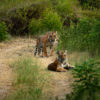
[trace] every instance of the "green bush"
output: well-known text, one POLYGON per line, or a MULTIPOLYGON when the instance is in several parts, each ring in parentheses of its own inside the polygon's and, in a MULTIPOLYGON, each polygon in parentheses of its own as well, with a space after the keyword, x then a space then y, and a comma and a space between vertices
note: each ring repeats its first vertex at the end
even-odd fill
POLYGON ((22 9, 13 9, 15 10, 11 12, 9 18, 10 16, 10 23, 8 24, 9 28, 10 31, 12 35, 25 35, 25 33, 29 32, 27 30, 28 24, 29 18, 28 20, 27 13, 28 11, 24 8, 22 9))
POLYGON ((42 27, 41 20, 38 20, 33 18, 29 24, 28 30, 29 28, 29 33, 33 35, 37 35, 37 33, 39 33, 42 29, 42 27))
POLYGON ((58 0, 58 1, 55 7, 57 11, 60 15, 64 16, 68 15, 68 14, 73 12, 72 9, 72 1, 70 0, 71 1, 67 0, 58 0))
POLYGON ((44 17, 42 21, 43 27, 44 29, 49 30, 60 30, 62 27, 62 23, 60 19, 60 16, 55 12, 51 11, 47 9, 44 13, 44 17))
MULTIPOLYGON (((29 32, 29 24, 32 19, 41 19, 39 18, 43 15, 42 14, 46 8, 50 7, 50 2, 48 2, 44 0, 43 0, 40 2, 36 0, 38 2, 34 3, 31 3, 35 1, 32 1, 32 0, 28 2, 28 0, 26 0, 25 4, 31 2, 30 4, 26 6, 26 4, 24 8, 23 6, 17 8, 15 7, 10 10, 7 12, 9 16, 8 17, 7 19, 9 20, 8 24, 10 32, 12 35, 22 35, 20 36, 27 35, 29 32)), ((35 23, 38 24, 38 23, 39 22, 35 23)), ((19 0, 18 2, 20 2, 19 0)))
POLYGON ((100 6, 100 1, 98 0, 79 0, 81 5, 84 7, 82 8, 100 8, 100 7, 99 4, 100 6))
POLYGON ((5 22, 1 22, 0 25, 0 41, 3 41, 7 39, 8 37, 8 28, 5 22))
POLYGON ((100 54, 99 52, 100 50, 100 45, 99 47, 100 43, 99 44, 100 36, 100 20, 91 19, 87 18, 82 18, 77 25, 72 24, 70 28, 67 29, 60 32, 58 33, 60 34, 59 47, 62 48, 69 49, 71 51, 87 51, 92 55, 90 56, 94 56, 96 54, 100 54))
POLYGON ((80 7, 79 8, 79 4, 78 0, 58 0, 54 1, 55 0, 51 1, 55 4, 53 6, 55 10, 61 17, 61 19, 63 23, 63 25, 69 27, 71 23, 71 21, 72 21, 77 24, 78 20, 78 11, 80 7), (76 9, 78 10, 75 10, 76 9))
POLYGON ((89 52, 91 52, 92 55, 97 54, 97 55, 100 54, 100 41, 99 43, 100 37, 100 20, 94 20, 92 27, 87 39, 88 44, 88 48, 89 52))
POLYGON ((75 38, 75 40, 74 44, 77 48, 78 49, 82 51, 88 49, 88 44, 86 40, 87 40, 88 36, 89 33, 92 27, 93 22, 91 25, 91 21, 87 18, 82 18, 81 20, 80 18, 79 24, 78 22, 77 26, 74 26, 73 31, 73 35, 75 38))
POLYGON ((100 62, 95 61, 92 59, 88 61, 86 61, 80 65, 76 65, 73 71, 73 73, 75 80, 73 84, 73 93, 67 96, 66 99, 67 100, 99 100, 100 98, 99 94, 100 90, 100 68, 99 66, 100 62), (98 97, 99 95, 99 99, 97 99, 98 97))

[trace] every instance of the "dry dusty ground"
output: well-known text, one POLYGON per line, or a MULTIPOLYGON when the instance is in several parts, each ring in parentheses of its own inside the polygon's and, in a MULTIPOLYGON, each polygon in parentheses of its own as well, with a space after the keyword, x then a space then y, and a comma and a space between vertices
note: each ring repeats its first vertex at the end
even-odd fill
MULTIPOLYGON (((29 40, 27 39, 22 39, 18 38, 20 39, 14 39, 8 42, 2 43, 0 43, 0 100, 5 100, 6 95, 10 92, 9 91, 12 87, 12 83, 14 78, 13 75, 14 77, 13 69, 10 68, 9 65, 13 60, 16 60, 16 58, 23 55, 24 53, 24 55, 26 54, 26 50, 29 52, 27 49, 29 47, 29 40)), ((33 45, 34 43, 33 44, 34 40, 31 44, 30 42, 30 45, 33 45)), ((32 53, 31 50, 30 52, 32 53)))
MULTIPOLYGON (((19 56, 28 55, 33 56, 34 58, 33 54, 33 50, 35 49, 33 49, 35 45, 35 40, 30 39, 30 40, 26 38, 16 38, 18 39, 14 39, 8 42, 2 43, 0 43, 0 100, 5 100, 6 95, 9 93, 12 88, 12 84, 14 79, 14 74, 13 69, 10 68, 9 65, 12 61, 16 60, 19 56)), ((52 80, 50 84, 51 84, 51 88, 48 90, 46 91, 49 92, 52 96, 53 97, 59 96, 57 97, 62 98, 64 99, 66 94, 71 92, 72 90, 70 86, 70 85, 73 81, 73 79, 70 73, 70 71, 60 73, 58 72, 54 72, 48 71, 52 76, 52 80)), ((46 58, 35 57, 38 59, 41 64, 41 68, 42 67, 44 71, 47 71, 47 65, 53 61, 56 57, 54 56, 46 58)), ((69 59, 75 58, 74 57, 73 55, 69 55, 69 59)), ((74 54, 76 58, 77 55, 74 54)))

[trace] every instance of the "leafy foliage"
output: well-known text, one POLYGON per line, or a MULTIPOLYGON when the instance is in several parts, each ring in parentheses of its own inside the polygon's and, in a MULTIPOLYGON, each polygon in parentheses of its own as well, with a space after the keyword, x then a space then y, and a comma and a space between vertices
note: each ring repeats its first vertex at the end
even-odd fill
POLYGON ((42 14, 47 7, 48 9, 48 5, 50 8, 49 2, 43 1, 40 2, 34 3, 32 4, 27 7, 19 8, 15 8, 8 12, 9 16, 8 15, 9 22, 7 22, 9 27, 10 33, 13 35, 22 35, 20 36, 25 35, 27 35, 29 32, 28 28, 29 26, 30 21, 32 24, 31 20, 34 19, 39 19, 40 21, 40 16, 41 18, 42 14))
POLYGON ((85 8, 89 7, 89 8, 93 7, 92 8, 96 7, 94 8, 99 8, 100 2, 99 0, 79 0, 81 5, 85 8))
POLYGON ((97 62, 93 60, 88 60, 90 61, 87 61, 80 65, 76 65, 73 71, 73 74, 75 79, 75 83, 73 85, 73 89, 74 89, 72 94, 68 95, 66 99, 67 100, 81 100, 79 99, 84 100, 96 100, 97 96, 100 91, 100 77, 99 79, 100 73, 100 69, 99 69, 100 67, 99 66, 100 62, 97 62))
POLYGON ((60 49, 62 44, 63 48, 66 48, 72 51, 78 50, 81 51, 89 51, 92 57, 93 56, 96 54, 99 54, 100 49, 99 45, 100 45, 98 41, 99 41, 100 37, 100 28, 98 27, 100 27, 99 23, 100 25, 100 20, 90 19, 86 18, 82 18, 77 25, 72 24, 71 27, 65 30, 60 32, 59 35, 60 33, 60 39, 59 43, 60 49))
POLYGON ((69 0, 61 0, 57 1, 56 7, 55 7, 58 13, 61 15, 66 16, 64 15, 68 14, 72 12, 71 5, 72 7, 72 2, 70 1, 69 3, 69 0))
POLYGON ((23 9, 19 9, 12 12, 10 16, 10 22, 11 20, 10 24, 8 24, 10 32, 15 35, 23 35, 27 32, 27 28, 28 20, 27 22, 28 18, 27 15, 27 11, 24 7, 23 9))
POLYGON ((60 30, 62 27, 62 23, 60 19, 60 17, 57 13, 52 11, 53 10, 46 9, 46 11, 44 13, 44 17, 42 21, 42 22, 44 29, 49 30, 60 30))
POLYGON ((4 41, 5 40, 9 37, 8 32, 8 28, 5 22, 1 22, 0 25, 0 41, 4 41))
POLYGON ((61 20, 62 20, 64 26, 70 26, 71 21, 75 22, 76 24, 78 20, 77 12, 78 12, 77 6, 78 8, 79 6, 79 4, 77 0, 60 0, 56 1, 52 1, 55 2, 53 6, 54 6, 54 8, 59 15, 61 16, 61 20), (77 11, 73 9, 76 8, 77 10, 77 11))
POLYGON ((42 25, 41 20, 34 19, 33 18, 29 24, 29 30, 30 34, 35 35, 41 31, 42 31, 42 25))

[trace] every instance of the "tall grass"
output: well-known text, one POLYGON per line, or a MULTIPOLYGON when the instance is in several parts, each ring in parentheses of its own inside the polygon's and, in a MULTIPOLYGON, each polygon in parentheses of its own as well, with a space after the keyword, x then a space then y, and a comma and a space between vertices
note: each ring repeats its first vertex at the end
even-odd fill
POLYGON ((100 50, 99 46, 99 42, 98 42, 100 38, 100 28, 98 27, 100 27, 99 23, 100 25, 100 20, 98 19, 99 20, 92 18, 94 19, 85 18, 85 17, 81 19, 80 19, 77 25, 71 24, 73 25, 69 26, 71 27, 65 30, 58 34, 60 34, 59 48, 67 49, 71 51, 88 51, 90 54, 92 56, 100 54, 99 52, 100 50))
POLYGON ((16 79, 14 83, 14 86, 13 87, 17 90, 12 93, 10 94, 12 95, 8 96, 8 99, 6 100, 45 100, 43 99, 44 97, 43 92, 44 86, 46 86, 45 84, 47 80, 47 76, 43 74, 40 70, 42 70, 39 68, 41 67, 37 65, 37 61, 32 59, 33 58, 26 57, 28 58, 23 58, 22 60, 22 58, 12 64, 11 65, 11 66, 14 70, 16 74, 16 79))

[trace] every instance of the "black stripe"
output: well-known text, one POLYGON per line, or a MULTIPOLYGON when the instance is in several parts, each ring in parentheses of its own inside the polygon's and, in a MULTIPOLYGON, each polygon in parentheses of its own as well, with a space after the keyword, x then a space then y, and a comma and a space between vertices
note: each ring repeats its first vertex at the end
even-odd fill
POLYGON ((37 52, 37 45, 34 53, 34 56, 36 56, 37 52))

